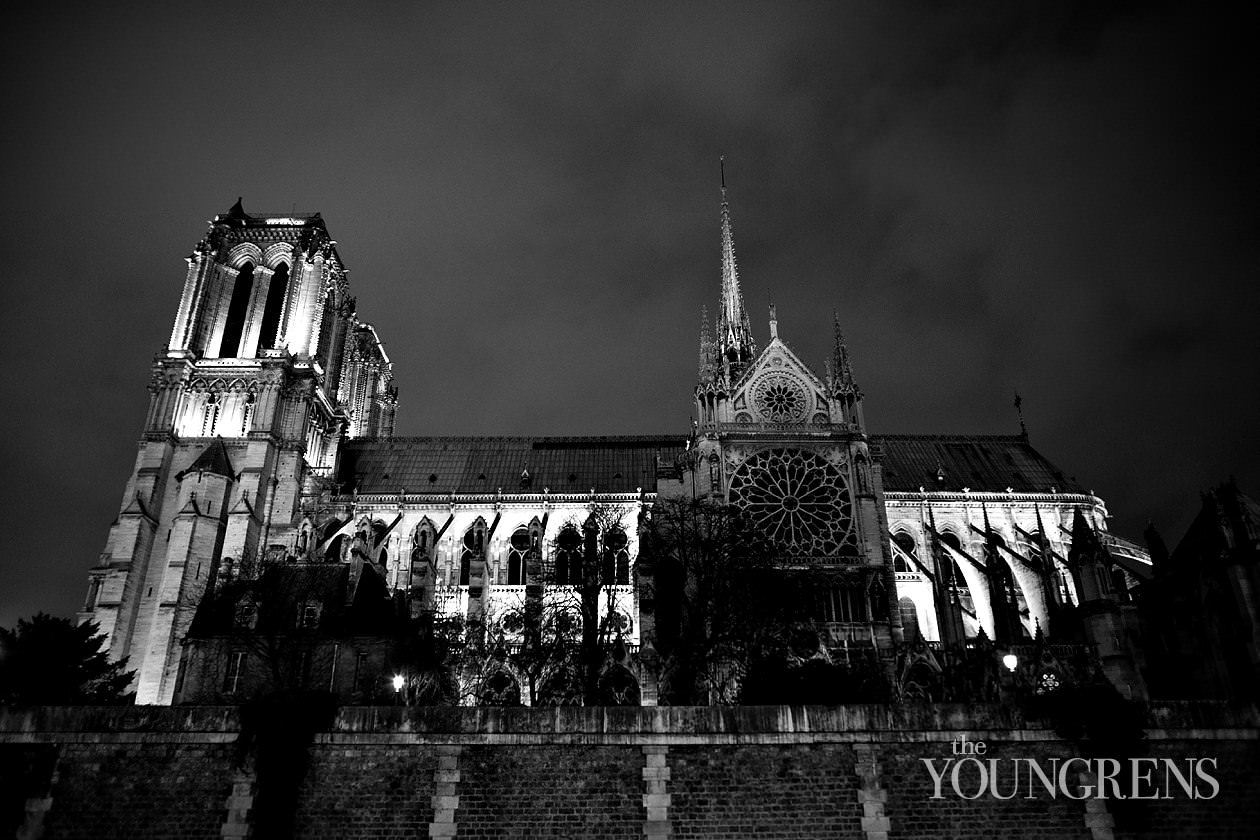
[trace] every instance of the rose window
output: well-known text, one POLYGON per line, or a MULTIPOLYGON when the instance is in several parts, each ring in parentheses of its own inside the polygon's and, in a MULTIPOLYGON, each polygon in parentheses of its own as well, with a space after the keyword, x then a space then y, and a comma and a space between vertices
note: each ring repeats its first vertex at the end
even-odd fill
POLYGON ((799 381, 789 375, 775 374, 763 378, 754 386, 754 399, 757 408, 764 417, 772 422, 789 422, 798 420, 805 415, 808 404, 807 393, 799 381))
POLYGON ((766 535, 792 554, 814 556, 856 555, 851 503, 846 479, 841 468, 814 453, 791 449, 776 448, 758 452, 742 463, 731 476, 729 501, 744 512, 766 535))

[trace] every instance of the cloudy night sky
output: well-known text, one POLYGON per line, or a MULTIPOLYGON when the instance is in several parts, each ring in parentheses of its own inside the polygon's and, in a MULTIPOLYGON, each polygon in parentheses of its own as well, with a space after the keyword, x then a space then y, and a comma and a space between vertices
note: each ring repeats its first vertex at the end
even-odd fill
POLYGON ((401 394, 397 434, 687 434, 702 307, 719 297, 719 155, 725 155, 741 281, 759 343, 767 340, 766 302, 776 302, 781 335, 821 374, 835 308, 846 331, 873 433, 1018 433, 1012 395, 1019 389, 1033 445, 1109 502, 1113 531, 1137 540, 1149 517, 1174 542, 1199 506, 1199 492, 1234 475, 1246 493, 1258 493, 1257 95, 1251 27, 1193 4, 876 2, 819 4, 385 4, 32 4, 5 17, 2 271, 6 299, 0 452, 7 537, 0 564, 0 627, 37 611, 72 615, 119 506, 146 408, 150 361, 168 339, 190 252, 211 219, 242 196, 248 213, 321 212, 347 266, 360 313, 384 338, 401 394))

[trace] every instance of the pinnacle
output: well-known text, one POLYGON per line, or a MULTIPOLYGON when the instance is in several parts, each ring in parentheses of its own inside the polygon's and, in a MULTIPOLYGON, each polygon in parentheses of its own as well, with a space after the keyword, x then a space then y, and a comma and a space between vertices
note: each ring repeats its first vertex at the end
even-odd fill
POLYGON ((752 336, 750 321, 743 303, 734 248, 729 205, 726 196, 726 189, 723 184, 721 213, 722 261, 722 281, 721 304, 717 320, 717 343, 724 357, 731 358, 733 349, 735 359, 742 364, 750 363, 757 350, 752 336))

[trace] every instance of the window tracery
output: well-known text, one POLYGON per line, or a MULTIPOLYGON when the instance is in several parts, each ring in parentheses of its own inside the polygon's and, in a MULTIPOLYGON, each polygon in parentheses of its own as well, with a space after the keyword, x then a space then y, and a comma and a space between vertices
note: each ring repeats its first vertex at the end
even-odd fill
POLYGON ((527 572, 526 556, 531 546, 531 541, 528 529, 522 525, 511 536, 508 558, 507 585, 525 585, 527 572))
POLYGON ((768 537, 793 554, 815 556, 856 556, 856 540, 848 482, 840 467, 811 452, 787 448, 772 448, 753 454, 736 469, 730 480, 730 502, 744 512, 768 537))
POLYGON ((471 564, 473 559, 484 556, 485 539, 487 526, 484 519, 479 517, 465 533, 463 540, 463 551, 461 556, 459 584, 465 586, 469 585, 471 573, 471 564))
POLYGON ((555 582, 560 585, 581 583, 582 578, 582 563, 581 554, 582 538, 576 528, 568 524, 558 535, 556 545, 555 574, 555 582))
POLYGON ((628 540, 626 534, 621 528, 613 527, 604 534, 604 553, 602 575, 602 579, 605 584, 625 585, 629 583, 629 563, 628 540))
POLYGON ((809 395, 802 383, 794 377, 783 373, 771 373, 760 378, 753 386, 753 397, 756 408, 765 419, 777 423, 795 422, 803 418, 809 406, 809 395))
POLYGON ((917 559, 916 542, 912 535, 904 531, 898 531, 893 534, 892 540, 895 547, 893 552, 895 572, 900 573, 918 573, 918 565, 913 561, 917 559))

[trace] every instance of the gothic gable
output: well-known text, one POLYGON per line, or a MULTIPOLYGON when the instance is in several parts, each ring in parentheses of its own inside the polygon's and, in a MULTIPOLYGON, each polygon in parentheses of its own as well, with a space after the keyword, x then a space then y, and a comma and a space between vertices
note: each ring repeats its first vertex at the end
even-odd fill
POLYGON ((733 405, 736 423, 808 424, 828 422, 829 406, 822 383, 804 363, 779 339, 775 336, 736 386, 733 405))

